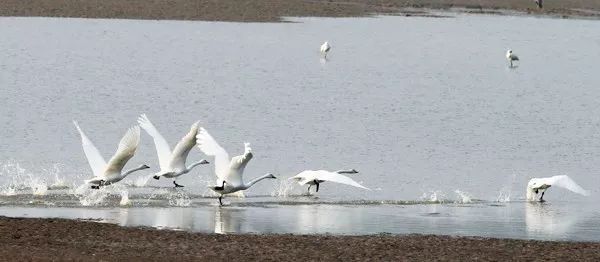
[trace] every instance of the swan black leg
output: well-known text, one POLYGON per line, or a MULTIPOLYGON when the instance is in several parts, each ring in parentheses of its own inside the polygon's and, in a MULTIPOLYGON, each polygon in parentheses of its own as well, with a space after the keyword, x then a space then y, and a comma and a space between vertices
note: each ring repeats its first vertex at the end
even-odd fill
POLYGON ((177 189, 177 187, 180 187, 185 187, 181 185, 176 183, 175 179, 173 182, 173 183, 177 189))
POLYGON ((320 183, 316 182, 316 192, 320 191, 319 190, 319 184, 320 183))
POLYGON ((310 194, 310 189, 312 185, 309 184, 308 191, 307 193, 310 194))
POLYGON ((545 193, 545 192, 546 191, 542 192, 540 199, 540 202, 544 202, 543 197, 545 193))
POLYGON ((222 203, 222 196, 223 195, 219 196, 218 201, 219 199, 220 206, 224 205, 222 203))

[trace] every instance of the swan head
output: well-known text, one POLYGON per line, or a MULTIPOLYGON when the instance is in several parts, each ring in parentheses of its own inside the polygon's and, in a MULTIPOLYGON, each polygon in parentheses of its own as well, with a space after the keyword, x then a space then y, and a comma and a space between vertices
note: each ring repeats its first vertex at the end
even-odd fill
POLYGON ((204 159, 203 159, 198 163, 201 164, 210 164, 210 162, 204 159))
POLYGON ((277 177, 270 173, 267 173, 265 176, 265 178, 276 179, 277 177))
POLYGON ((141 170, 144 169, 149 169, 150 167, 148 165, 144 164, 140 166, 137 168, 141 170))
POLYGON ((512 54, 512 50, 510 49, 508 49, 507 52, 507 54, 512 54))
POLYGON ((348 171, 350 172, 348 173, 350 173, 354 174, 359 173, 356 169, 352 169, 348 171))

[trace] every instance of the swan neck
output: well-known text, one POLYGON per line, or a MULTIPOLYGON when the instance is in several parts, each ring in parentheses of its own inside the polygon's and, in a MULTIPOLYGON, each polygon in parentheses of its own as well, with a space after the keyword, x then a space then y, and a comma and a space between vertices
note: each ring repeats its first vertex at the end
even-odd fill
POLYGON ((130 174, 140 170, 145 169, 144 167, 140 167, 132 169, 131 169, 127 171, 122 174, 122 178, 124 178, 130 174))
POLYGON ((265 175, 258 177, 252 180, 248 183, 244 185, 245 188, 243 189, 246 189, 252 186, 256 183, 262 180, 270 177, 272 175, 268 174, 265 174, 265 175))
POLYGON ((195 167, 204 163, 202 162, 205 160, 200 160, 202 161, 198 161, 193 163, 186 167, 186 168, 188 172, 192 170, 195 167))

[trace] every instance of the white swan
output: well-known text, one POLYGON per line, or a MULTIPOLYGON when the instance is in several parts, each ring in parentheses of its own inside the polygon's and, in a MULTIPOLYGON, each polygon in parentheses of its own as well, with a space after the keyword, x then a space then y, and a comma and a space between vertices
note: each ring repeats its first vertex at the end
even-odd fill
POLYGON ((321 55, 326 59, 327 57, 328 52, 331 50, 331 46, 329 45, 327 41, 323 43, 320 48, 321 55))
POLYGON ((510 62, 510 67, 513 67, 513 61, 519 61, 519 60, 518 56, 513 53, 512 50, 509 49, 506 53, 506 57, 509 62, 510 62))
POLYGON ((204 128, 200 128, 200 133, 196 136, 198 146, 206 155, 215 157, 215 173, 217 177, 217 186, 209 186, 209 188, 219 194, 219 202, 222 206, 222 198, 224 194, 228 194, 247 189, 256 183, 267 178, 276 178, 275 176, 269 173, 254 179, 247 183, 244 183, 242 176, 247 163, 252 159, 253 155, 249 143, 244 143, 245 149, 244 154, 234 157, 230 159, 228 154, 204 128))
POLYGON ((298 184, 302 185, 309 184, 308 193, 310 193, 310 188, 314 185, 316 185, 316 192, 320 191, 319 190, 319 185, 325 181, 329 181, 348 185, 364 189, 371 190, 363 186, 346 176, 341 174, 354 174, 359 172, 351 168, 351 170, 339 170, 335 172, 332 172, 324 170, 307 170, 300 173, 288 179, 297 180, 298 184))
POLYGON ((541 193, 539 200, 540 202, 544 202, 543 197, 546 191, 549 187, 554 186, 561 187, 571 191, 585 196, 589 195, 588 191, 582 188, 577 184, 569 177, 565 175, 556 176, 544 178, 533 178, 528 182, 526 196, 528 201, 536 201, 536 196, 541 193))
MULTIPOLYGON (((176 145, 172 152, 171 151, 170 147, 163 136, 159 132, 145 114, 142 114, 138 119, 139 125, 153 138, 159 160, 160 171, 154 174, 153 178, 158 180, 160 177, 175 178, 187 173, 191 171, 195 167, 202 164, 208 164, 209 162, 203 159, 186 166, 186 160, 189 153, 196 144, 196 136, 198 132, 198 122, 196 122, 191 126, 190 130, 176 145)), ((173 180, 174 187, 184 187, 178 184, 173 180)))
POLYGON ((149 168, 147 165, 142 165, 138 167, 122 173, 122 170, 125 165, 134 155, 140 140, 140 131, 139 126, 135 126, 128 129, 128 130, 120 141, 116 152, 107 164, 104 159, 100 154, 98 150, 81 129, 76 121, 72 121, 79 132, 82 140, 82 146, 87 159, 94 174, 94 178, 84 181, 88 184, 92 184, 91 189, 98 189, 102 186, 109 185, 120 181, 133 172, 149 168))

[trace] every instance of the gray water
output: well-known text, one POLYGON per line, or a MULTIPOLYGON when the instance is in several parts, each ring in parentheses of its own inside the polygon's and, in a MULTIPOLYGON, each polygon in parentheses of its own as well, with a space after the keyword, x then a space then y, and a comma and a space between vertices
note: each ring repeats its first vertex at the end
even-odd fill
MULTIPOLYGON (((240 233, 246 232, 370 234, 379 232, 452 234, 541 239, 600 241, 599 174, 600 158, 600 91, 596 91, 600 80, 596 66, 600 60, 600 36, 597 21, 531 18, 527 17, 458 15, 452 18, 387 17, 340 19, 306 18, 278 24, 33 18, 0 18, 0 150, 1 215, 98 219, 124 225, 143 225, 207 232, 240 233), (71 120, 76 119, 106 158, 114 152, 119 139, 140 113, 146 113, 173 146, 197 119, 232 155, 243 153, 243 142, 251 142, 255 155, 244 176, 248 179, 271 171, 280 179, 261 182, 246 192, 246 198, 226 198, 227 206, 219 209, 207 185, 214 183, 213 166, 200 167, 177 181, 187 187, 174 190, 170 180, 147 179, 159 167, 151 138, 144 133, 139 151, 127 166, 145 163, 154 168, 132 176, 119 185, 95 192, 82 186, 82 180, 92 176, 71 120), (325 183, 317 195, 306 196, 305 189, 286 180, 304 169, 335 169, 354 168, 361 172, 352 177, 372 191, 325 183), (588 198, 557 188, 550 188, 544 204, 523 203, 526 182, 531 178, 567 174, 592 193, 588 198), (516 68, 509 68, 503 54, 509 47, 522 59, 516 68), (327 39, 334 46, 327 61, 319 59, 318 46, 327 39), (119 200, 127 193, 129 201, 119 200)), ((189 155, 190 162, 205 157, 196 149, 189 155)))

